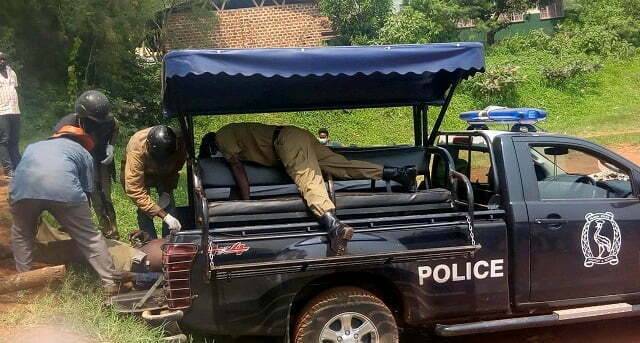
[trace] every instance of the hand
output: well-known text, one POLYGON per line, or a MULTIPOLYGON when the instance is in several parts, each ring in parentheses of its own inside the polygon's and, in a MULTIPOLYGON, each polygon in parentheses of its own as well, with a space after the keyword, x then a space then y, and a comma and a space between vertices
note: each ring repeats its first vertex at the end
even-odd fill
POLYGON ((109 144, 109 145, 106 146, 106 158, 101 161, 101 164, 108 165, 112 163, 114 158, 114 146, 109 144))
POLYGON ((164 209, 165 209, 170 205, 171 201, 171 195, 168 193, 164 192, 159 196, 158 205, 158 206, 164 209))
POLYGON ((170 230, 175 232, 180 231, 181 227, 181 223, 176 218, 169 214, 167 214, 163 219, 164 222, 168 225, 170 230))

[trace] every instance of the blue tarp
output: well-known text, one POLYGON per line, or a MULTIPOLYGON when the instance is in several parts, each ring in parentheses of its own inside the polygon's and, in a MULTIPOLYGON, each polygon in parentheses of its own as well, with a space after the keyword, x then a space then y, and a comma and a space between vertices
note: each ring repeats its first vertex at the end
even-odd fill
POLYGON ((484 49, 481 43, 448 43, 443 44, 384 46, 262 49, 181 50, 169 52, 164 59, 163 103, 166 114, 189 114, 193 115, 290 111, 320 109, 356 108, 412 105, 421 103, 442 104, 447 89, 456 81, 484 70, 484 49))

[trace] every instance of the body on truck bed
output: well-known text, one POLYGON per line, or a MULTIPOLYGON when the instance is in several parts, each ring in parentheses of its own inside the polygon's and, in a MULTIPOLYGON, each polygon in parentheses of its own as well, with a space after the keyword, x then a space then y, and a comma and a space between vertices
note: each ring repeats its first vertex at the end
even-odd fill
POLYGON ((550 134, 486 131, 440 132, 440 126, 457 84, 485 67, 482 46, 473 42, 414 46, 250 50, 174 51, 165 58, 164 107, 178 118, 191 143, 188 165, 190 204, 181 220, 193 223, 163 246, 165 304, 159 306, 179 314, 181 328, 222 336, 269 336, 285 342, 397 342, 402 332, 416 330, 450 336, 633 315, 638 311, 640 261, 635 246, 640 234, 635 229, 640 223, 640 168, 607 149, 580 139, 550 134), (202 114, 259 113, 324 109, 409 106, 414 112, 414 145, 334 149, 347 157, 387 165, 416 165, 422 179, 417 194, 403 193, 394 182, 328 180, 327 186, 340 218, 356 229, 346 256, 327 257, 327 236, 310 214, 284 169, 245 164, 251 187, 251 200, 233 200, 235 183, 223 157, 196 158, 193 116, 202 114), (430 106, 442 107, 429 132, 427 111, 430 106))

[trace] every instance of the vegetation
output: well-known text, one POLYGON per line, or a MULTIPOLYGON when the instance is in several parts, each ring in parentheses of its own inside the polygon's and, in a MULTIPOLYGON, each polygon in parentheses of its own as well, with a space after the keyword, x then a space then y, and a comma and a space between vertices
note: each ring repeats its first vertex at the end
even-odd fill
POLYGON ((331 21, 333 29, 338 35, 332 44, 339 45, 366 44, 376 38, 386 19, 391 13, 391 0, 320 0, 318 4, 322 13, 326 15, 331 21))
MULTIPOLYGON (((77 333, 93 342, 126 343, 136 342, 141 343, 151 343, 160 342, 161 333, 159 329, 152 329, 145 325, 141 319, 133 316, 122 316, 107 308, 102 303, 103 297, 98 280, 82 267, 78 267, 68 272, 62 284, 53 286, 45 292, 25 291, 18 293, 16 301, 25 305, 18 306, 19 310, 9 311, 0 311, 0 325, 3 329, 14 328, 24 332, 35 327, 49 327, 54 334, 62 332, 77 333)), ((77 341, 90 341, 82 339, 77 341)))

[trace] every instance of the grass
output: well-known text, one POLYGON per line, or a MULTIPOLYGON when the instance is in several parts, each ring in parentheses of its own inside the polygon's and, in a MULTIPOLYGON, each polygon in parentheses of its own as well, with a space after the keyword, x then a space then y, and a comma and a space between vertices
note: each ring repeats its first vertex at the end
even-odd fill
MULTIPOLYGON (((159 342, 161 337, 160 329, 152 329, 145 325, 142 320, 134 316, 120 315, 104 306, 98 280, 83 267, 69 269, 67 276, 60 285, 53 286, 46 292, 38 292, 20 311, 8 311, 0 312, 0 327, 21 329, 39 326, 50 326, 79 334, 98 342, 121 343, 138 342, 136 343, 159 342)), ((22 292, 21 297, 28 297, 22 292)))

